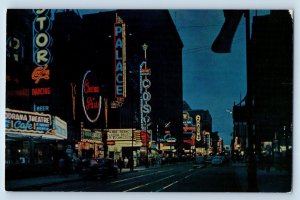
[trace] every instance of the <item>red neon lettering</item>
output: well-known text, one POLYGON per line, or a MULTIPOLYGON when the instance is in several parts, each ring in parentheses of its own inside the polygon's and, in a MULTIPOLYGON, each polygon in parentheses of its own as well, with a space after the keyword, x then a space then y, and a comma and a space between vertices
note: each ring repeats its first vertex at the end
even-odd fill
POLYGON ((92 93, 99 93, 100 91, 99 87, 97 86, 90 86, 89 81, 90 80, 85 80, 84 83, 84 92, 85 94, 92 93))
POLYGON ((89 96, 86 100, 85 108, 87 111, 93 109, 99 109, 99 101, 98 101, 94 98, 90 97, 89 96))
POLYGON ((48 95, 52 94, 51 93, 51 89, 49 88, 33 88, 32 91, 32 96, 48 95))

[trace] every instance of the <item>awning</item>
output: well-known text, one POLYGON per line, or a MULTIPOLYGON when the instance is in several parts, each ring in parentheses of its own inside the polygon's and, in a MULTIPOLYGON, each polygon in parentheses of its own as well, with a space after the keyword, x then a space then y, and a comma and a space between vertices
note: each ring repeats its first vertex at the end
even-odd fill
POLYGON ((30 133, 12 132, 6 132, 6 140, 17 140, 21 139, 36 140, 63 140, 66 139, 55 135, 47 134, 38 134, 30 133))

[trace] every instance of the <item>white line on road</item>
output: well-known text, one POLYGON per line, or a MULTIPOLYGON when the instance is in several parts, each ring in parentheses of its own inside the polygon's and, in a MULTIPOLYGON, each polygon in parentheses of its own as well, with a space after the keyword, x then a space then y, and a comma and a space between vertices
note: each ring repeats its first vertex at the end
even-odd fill
POLYGON ((184 177, 184 179, 186 179, 190 177, 191 176, 193 175, 191 174, 184 177))
MULTIPOLYGON (((156 191, 157 192, 159 192, 165 189, 170 187, 175 184, 183 180, 184 179, 186 179, 193 175, 195 172, 193 172, 193 173, 186 176, 168 185, 156 191)), ((193 171, 193 169, 189 170, 187 171, 193 171)))
POLYGON ((156 191, 157 192, 159 192, 169 187, 170 187, 175 184, 179 182, 180 181, 176 181, 172 183, 156 191))
POLYGON ((145 184, 138 186, 135 187, 124 191, 122 192, 126 192, 134 190, 138 188, 140 188, 154 183, 159 182, 161 181, 172 177, 176 175, 170 175, 170 176, 157 180, 156 181, 145 184))
POLYGON ((125 181, 134 179, 142 177, 151 175, 160 173, 175 170, 173 169, 169 169, 171 170, 162 171, 158 171, 153 173, 147 174, 142 175, 133 177, 120 180, 111 182, 112 184, 115 183, 124 182, 125 181))

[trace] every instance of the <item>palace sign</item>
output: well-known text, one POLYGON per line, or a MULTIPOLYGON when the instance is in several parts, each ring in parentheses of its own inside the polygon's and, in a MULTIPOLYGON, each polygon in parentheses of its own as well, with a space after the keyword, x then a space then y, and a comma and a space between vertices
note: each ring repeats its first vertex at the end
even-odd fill
POLYGON ((126 96, 126 41, 125 24, 121 18, 117 16, 116 22, 114 25, 114 38, 115 58, 115 97, 118 98, 125 98, 126 96))

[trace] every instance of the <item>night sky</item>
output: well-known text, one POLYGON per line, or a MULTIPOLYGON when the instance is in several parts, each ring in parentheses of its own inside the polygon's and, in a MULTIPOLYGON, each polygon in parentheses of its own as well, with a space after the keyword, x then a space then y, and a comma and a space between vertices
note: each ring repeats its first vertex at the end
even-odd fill
POLYGON ((184 45, 183 52, 183 96, 185 101, 189 104, 192 109, 200 109, 209 110, 213 121, 213 131, 219 131, 219 136, 223 138, 225 144, 230 144, 231 134, 233 130, 233 122, 232 117, 229 111, 232 110, 234 103, 239 103, 241 99, 246 95, 246 78, 245 35, 245 21, 242 17, 232 45, 231 53, 225 54, 219 54, 212 52, 210 48, 214 40, 218 34, 224 21, 223 10, 171 10, 170 12, 175 23, 184 45))

